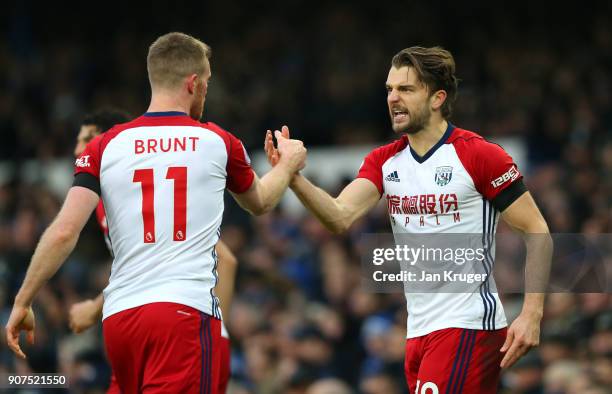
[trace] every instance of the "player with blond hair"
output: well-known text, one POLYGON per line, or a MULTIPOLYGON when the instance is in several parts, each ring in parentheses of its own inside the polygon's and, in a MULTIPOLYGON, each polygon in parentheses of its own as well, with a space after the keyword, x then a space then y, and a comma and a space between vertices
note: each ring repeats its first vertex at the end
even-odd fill
POLYGON ((223 212, 223 195, 226 187, 243 208, 256 215, 270 211, 277 204, 295 172, 304 167, 306 152, 301 141, 287 139, 277 133, 280 162, 260 180, 252 170, 248 156, 240 140, 214 123, 200 123, 210 76, 210 48, 200 40, 182 33, 168 33, 155 40, 149 48, 147 67, 152 94, 147 113, 133 120, 117 126, 93 139, 76 161, 74 182, 58 215, 44 233, 35 251, 23 283, 17 295, 6 328, 8 345, 18 356, 25 357, 19 345, 20 331, 26 331, 29 342, 34 340, 34 318, 31 304, 43 284, 56 272, 75 246, 80 232, 98 203, 103 198, 114 258, 108 286, 104 290, 103 327, 105 347, 122 393, 196 393, 211 393, 217 390, 219 376, 219 346, 221 326, 219 301, 214 291, 218 278, 216 249, 223 212))

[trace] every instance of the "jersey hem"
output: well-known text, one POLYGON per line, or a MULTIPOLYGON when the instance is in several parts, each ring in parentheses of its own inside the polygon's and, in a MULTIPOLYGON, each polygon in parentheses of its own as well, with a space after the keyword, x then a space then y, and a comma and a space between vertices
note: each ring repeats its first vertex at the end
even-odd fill
POLYGON ((407 334, 406 339, 418 338, 429 334, 433 332, 445 329, 452 328, 472 329, 482 331, 496 331, 500 329, 506 328, 508 326, 505 320, 502 324, 495 324, 496 330, 484 330, 482 327, 482 323, 468 323, 462 324, 462 323, 450 325, 446 324, 438 326, 434 326, 430 328, 417 330, 408 330, 407 334))
POLYGON ((181 304, 198 310, 212 317, 215 317, 212 312, 212 308, 202 303, 194 302, 180 298, 165 297, 161 298, 154 298, 143 300, 129 302, 125 302, 103 311, 102 321, 113 315, 126 310, 149 304, 165 302, 181 304))

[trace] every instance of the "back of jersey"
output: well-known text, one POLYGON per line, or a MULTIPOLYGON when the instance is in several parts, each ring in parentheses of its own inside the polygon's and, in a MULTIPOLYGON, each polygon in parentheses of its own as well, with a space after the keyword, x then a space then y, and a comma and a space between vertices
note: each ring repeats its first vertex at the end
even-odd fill
MULTIPOLYGON (((108 286, 104 291, 104 318, 123 310, 154 302, 173 302, 193 307, 205 313, 220 318, 219 301, 212 292, 217 280, 215 246, 218 240, 223 213, 223 196, 225 187, 236 193, 244 192, 251 186, 254 176, 242 143, 232 135, 211 123, 200 123, 181 113, 149 113, 131 122, 117 126, 93 140, 76 164, 77 179, 83 173, 98 179, 106 211, 111 246, 115 257, 108 286)), ((75 185, 84 185, 83 181, 75 180, 75 185)))

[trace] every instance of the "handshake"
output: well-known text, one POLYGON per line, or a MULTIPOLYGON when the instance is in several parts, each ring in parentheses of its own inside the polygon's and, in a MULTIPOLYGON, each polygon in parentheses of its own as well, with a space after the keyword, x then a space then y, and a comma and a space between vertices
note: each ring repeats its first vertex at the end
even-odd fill
POLYGON ((266 153, 269 164, 273 167, 278 165, 285 166, 290 173, 296 173, 304 168, 307 154, 307 150, 304 146, 303 142, 299 140, 290 139, 289 127, 283 126, 281 130, 275 130, 273 135, 271 130, 267 131, 265 139, 264 149, 266 153), (277 146, 275 149, 273 138, 275 137, 277 141, 277 146))

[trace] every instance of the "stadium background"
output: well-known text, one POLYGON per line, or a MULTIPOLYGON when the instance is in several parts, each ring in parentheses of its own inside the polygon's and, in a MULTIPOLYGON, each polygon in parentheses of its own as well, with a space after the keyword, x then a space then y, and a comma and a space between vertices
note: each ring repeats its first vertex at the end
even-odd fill
MULTIPOLYGON (((453 122, 493 139, 506 138, 525 152, 526 183, 537 200, 553 232, 610 232, 612 177, 612 7, 604 2, 552 7, 538 2, 476 5, 411 2, 361 5, 349 1, 325 5, 296 0, 275 4, 227 1, 185 4, 151 3, 142 8, 125 4, 82 3, 61 9, 55 4, 23 2, 2 7, 0 30, 0 314, 3 326, 38 238, 60 207, 72 161, 71 154, 81 117, 87 112, 110 105, 141 115, 150 98, 145 66, 146 48, 158 35, 175 30, 191 33, 213 46, 212 77, 204 115, 241 137, 252 154, 262 149, 264 130, 286 124, 310 148, 378 145, 392 138, 386 111, 384 83, 392 54, 410 45, 442 45, 454 53, 461 84, 453 122)), ((331 236, 310 216, 289 214, 282 208, 262 218, 248 218, 228 199, 222 235, 240 260, 236 295, 231 318, 233 393, 324 393, 323 384, 338 386, 330 393, 405 393, 402 369, 405 329, 405 302, 402 295, 367 294, 359 290, 359 259, 355 245, 361 232, 389 231, 385 210, 377 210, 343 236, 331 236)), ((612 302, 609 294, 553 294, 547 301, 541 346, 503 375, 503 393, 609 393, 612 386, 612 302)), ((108 382, 99 326, 77 337, 68 331, 67 312, 71 303, 96 294, 106 284, 109 259, 100 233, 92 219, 69 261, 37 297, 37 345, 27 348, 28 362, 16 361, 1 337, 0 372, 57 371, 69 375, 73 393, 99 393, 108 382)), ((510 319, 517 314, 521 297, 503 298, 510 319)), ((327 189, 339 190, 345 180, 327 189)))

